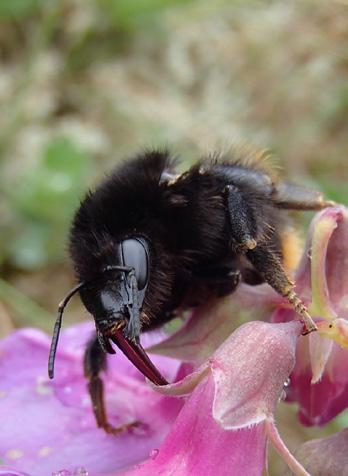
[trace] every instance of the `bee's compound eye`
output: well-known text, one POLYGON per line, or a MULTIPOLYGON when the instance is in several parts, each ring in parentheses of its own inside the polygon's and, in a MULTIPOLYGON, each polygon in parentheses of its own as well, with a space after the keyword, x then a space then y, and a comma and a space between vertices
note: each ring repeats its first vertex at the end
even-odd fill
POLYGON ((148 246, 145 240, 140 238, 130 238, 125 240, 120 243, 120 250, 122 265, 125 266, 134 268, 137 281, 138 289, 141 290, 146 286, 148 281, 148 277, 149 257, 148 246))

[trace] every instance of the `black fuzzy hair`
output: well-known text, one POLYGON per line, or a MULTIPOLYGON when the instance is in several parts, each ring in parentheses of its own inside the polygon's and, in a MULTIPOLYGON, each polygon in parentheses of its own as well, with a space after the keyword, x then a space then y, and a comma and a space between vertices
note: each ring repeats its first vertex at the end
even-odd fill
POLYGON ((185 289, 190 287, 196 274, 203 268, 214 266, 224 260, 231 251, 231 231, 226 214, 226 204, 223 191, 227 182, 235 187, 244 204, 249 226, 257 239, 267 241, 280 256, 280 245, 276 229, 280 226, 279 211, 274 208, 265 189, 270 179, 263 169, 244 165, 240 160, 230 161, 203 160, 181 175, 176 175, 174 160, 166 150, 144 152, 121 164, 92 192, 87 194, 75 216, 71 230, 69 247, 77 279, 81 281, 87 281, 101 275, 106 266, 119 265, 118 244, 123 240, 136 236, 146 238, 150 248, 150 279, 144 302, 143 313, 150 320, 161 320, 168 309, 175 308, 176 304, 184 301, 185 289))
POLYGON ((152 259, 150 271, 151 279, 149 289, 146 295, 144 306, 145 313, 151 319, 153 313, 157 312, 170 297, 173 285, 174 271, 179 262, 164 244, 170 242, 170 233, 166 226, 168 211, 171 208, 165 192, 160 185, 161 177, 164 172, 172 173, 174 161, 166 150, 161 151, 149 151, 119 165, 98 187, 94 192, 89 192, 83 201, 74 218, 70 233, 69 248, 75 270, 76 276, 79 281, 86 281, 92 279, 101 274, 103 269, 108 265, 120 265, 117 250, 117 245, 120 241, 132 236, 141 236, 148 240, 152 259))

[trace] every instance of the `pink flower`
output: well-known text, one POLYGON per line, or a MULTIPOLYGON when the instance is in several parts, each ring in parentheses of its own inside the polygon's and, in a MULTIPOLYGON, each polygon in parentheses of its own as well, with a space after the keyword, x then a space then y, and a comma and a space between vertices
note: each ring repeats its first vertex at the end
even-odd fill
POLYGON ((176 359, 154 356, 154 362, 169 381, 180 380, 173 384, 152 389, 127 359, 120 353, 109 360, 110 368, 106 380, 107 407, 111 422, 116 425, 140 420, 141 426, 117 436, 108 435, 96 427, 81 365, 83 349, 92 331, 92 325, 79 325, 65 331, 57 356, 56 379, 51 383, 46 375, 49 338, 42 333, 33 329, 20 330, 0 343, 0 476, 33 476, 104 475, 145 476, 153 474, 186 476, 244 474, 248 476, 260 476, 266 464, 266 445, 269 440, 295 474, 304 476, 309 474, 289 452, 278 434, 274 421, 274 413, 279 400, 284 397, 283 387, 291 372, 291 386, 287 389, 288 399, 300 402, 300 419, 307 424, 324 423, 348 406, 348 370, 346 350, 338 346, 348 347, 348 281, 347 277, 348 249, 348 211, 342 207, 325 210, 316 217, 311 227, 306 250, 297 274, 297 289, 317 321, 319 332, 299 339, 302 327, 295 312, 278 296, 265 285, 252 288, 244 285, 230 298, 197 309, 179 332, 157 344, 143 336, 153 353, 164 353, 176 359), (246 317, 266 320, 274 309, 273 321, 283 323, 250 322, 233 331, 246 317), (193 365, 196 370, 188 375, 193 365))
MULTIPOLYGON (((297 353, 296 365, 291 377, 291 384, 287 391, 288 400, 299 402, 299 419, 306 425, 321 425, 329 421, 348 406, 348 356, 347 352, 348 340, 348 209, 343 207, 327 208, 317 215, 312 223, 303 257, 296 275, 297 291, 310 305, 310 313, 317 319, 318 332, 311 334, 300 341, 297 353)), ((272 317, 273 322, 282 322, 296 319, 296 313, 281 304, 272 317)))
POLYGON ((27 473, 19 472, 8 467, 2 466, 0 468, 0 476, 29 476, 27 473))
MULTIPOLYGON (((232 474, 261 475, 265 463, 267 439, 271 441, 296 474, 309 476, 288 451, 279 436, 273 421, 273 414, 283 391, 283 385, 294 365, 296 342, 302 328, 298 322, 279 324, 252 322, 241 327, 226 340, 209 360, 177 383, 156 389, 161 391, 162 395, 153 391, 129 362, 120 355, 112 363, 107 381, 108 409, 114 425, 139 419, 144 424, 139 429, 116 436, 107 435, 96 427, 81 370, 81 354, 91 329, 89 325, 76 326, 64 332, 57 362, 57 380, 50 382, 45 375, 49 340, 43 333, 33 330, 20 330, 0 344, 1 400, 1 420, 0 447, 2 462, 12 467, 12 471, 3 467, 3 474, 16 476, 67 475, 121 475, 169 474, 170 467, 179 475, 217 475, 232 474), (179 415, 184 400, 168 396, 178 396, 192 392, 179 415), (126 468, 147 459, 150 454, 148 462, 127 472, 126 468)), ((179 362, 154 357, 155 362, 170 380, 174 380, 179 362)))
MULTIPOLYGON (((21 471, 37 476, 85 474, 83 468, 91 475, 102 474, 128 467, 147 458, 152 448, 158 447, 169 430, 182 406, 182 401, 155 393, 147 384, 142 376, 122 354, 118 353, 116 358, 109 358, 109 371, 106 380, 107 408, 111 420, 115 425, 133 421, 141 421, 141 426, 117 436, 108 435, 96 426, 82 370, 82 355, 85 344, 92 332, 92 324, 74 326, 63 332, 61 347, 57 356, 56 378, 50 382, 47 375, 47 359, 50 342, 49 337, 39 331, 32 329, 19 330, 0 343, 0 469, 7 475, 16 475, 21 471), (12 472, 1 465, 13 468, 12 472)), ((168 379, 174 380, 180 363, 164 357, 155 357, 154 362, 168 379)))
MULTIPOLYGON (((307 470, 313 476, 346 476, 348 465, 348 454, 347 450, 348 444, 348 429, 344 429, 344 430, 328 437, 309 441, 300 446, 295 453, 296 457, 300 460, 307 470)), ((292 476, 291 471, 287 471, 281 476, 292 476)))
POLYGON ((161 447, 155 450, 152 457, 148 461, 132 470, 122 474, 126 476, 145 476, 153 474, 164 476, 173 474, 180 476, 205 476, 238 474, 249 476, 260 476, 266 464, 266 445, 268 438, 296 475, 309 475, 289 452, 277 432, 273 418, 276 407, 283 393, 283 387, 294 365, 297 340, 302 330, 302 325, 298 322, 277 325, 260 322, 250 322, 238 328, 198 370, 177 383, 157 388, 160 393, 171 395, 184 395, 192 391, 190 396, 161 447))
POLYGON ((231 296, 208 303, 196 308, 185 324, 181 326, 179 330, 168 338, 152 346, 148 350, 153 354, 165 355, 198 365, 202 363, 210 357, 232 332, 251 318, 255 320, 268 320, 271 314, 279 303, 280 298, 268 285, 252 286, 241 284, 231 296))

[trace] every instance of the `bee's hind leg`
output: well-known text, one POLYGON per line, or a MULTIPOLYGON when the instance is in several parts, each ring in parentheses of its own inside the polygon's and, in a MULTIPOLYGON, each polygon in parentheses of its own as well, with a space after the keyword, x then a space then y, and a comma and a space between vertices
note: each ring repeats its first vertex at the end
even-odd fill
POLYGON ((292 210, 311 210, 316 211, 328 207, 333 206, 337 203, 333 201, 324 200, 323 194, 314 190, 291 183, 292 182, 283 181, 275 184, 272 194, 272 199, 277 207, 280 208, 292 210))
POLYGON ((255 223, 253 215, 250 211, 248 204, 246 203, 239 190, 233 185, 227 184, 224 190, 224 194, 227 210, 227 214, 231 235, 231 244, 235 251, 242 253, 255 248, 257 244, 255 233, 255 223))
POLYGON ((255 268, 272 288, 282 296, 287 299, 296 312, 301 316, 304 324, 304 334, 307 334, 318 329, 310 315, 305 305, 295 291, 294 284, 287 275, 282 264, 277 255, 273 253, 270 249, 269 245, 263 243, 253 250, 249 250, 246 254, 249 261, 253 264, 255 268))
POLYGON ((84 356, 84 372, 85 376, 88 380, 88 390, 91 398, 93 411, 97 422, 98 427, 104 429, 107 433, 114 434, 118 434, 125 430, 137 425, 137 421, 117 427, 115 427, 108 422, 106 411, 104 395, 104 385, 102 380, 100 377, 100 372, 106 369, 106 359, 107 355, 101 348, 98 338, 94 337, 88 344, 84 356))

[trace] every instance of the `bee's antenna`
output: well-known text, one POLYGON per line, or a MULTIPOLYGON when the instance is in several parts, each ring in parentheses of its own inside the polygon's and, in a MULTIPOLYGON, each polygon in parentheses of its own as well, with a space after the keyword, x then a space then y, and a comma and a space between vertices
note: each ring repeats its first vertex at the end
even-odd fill
POLYGON ((51 344, 49 353, 48 368, 48 374, 50 379, 53 379, 54 375, 54 366, 55 358, 62 322, 63 313, 66 306, 74 294, 87 284, 87 282, 81 282, 74 287, 65 297, 59 304, 58 309, 58 315, 55 324, 51 344))

